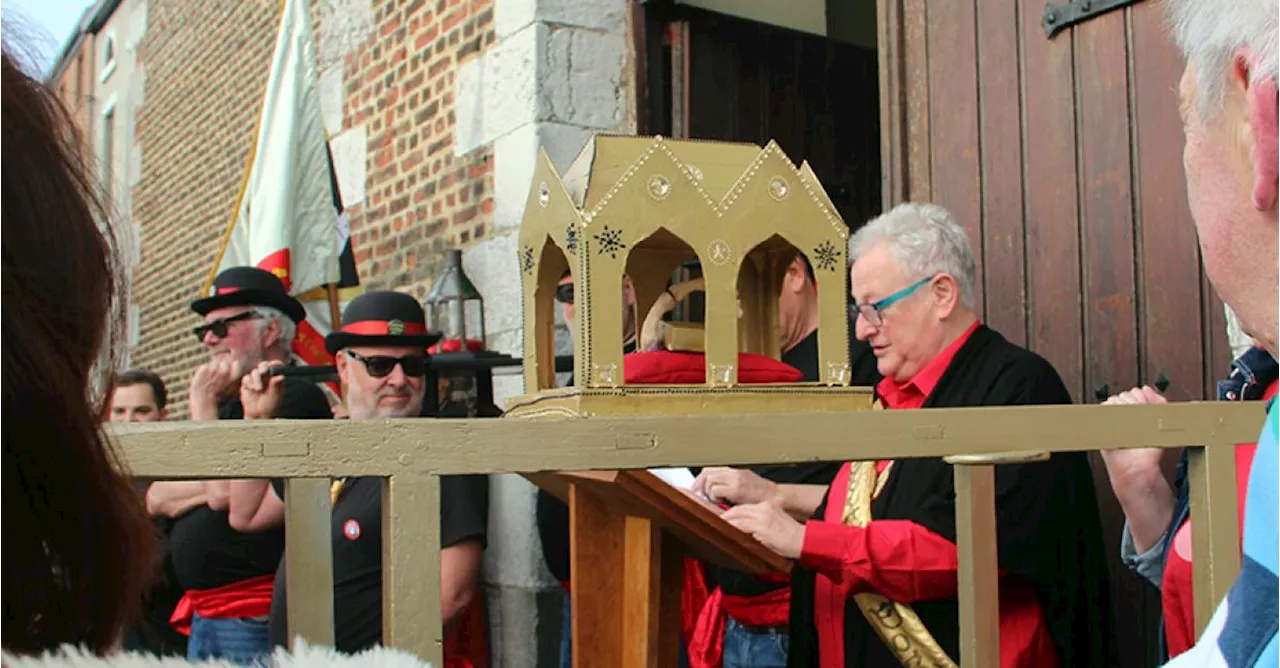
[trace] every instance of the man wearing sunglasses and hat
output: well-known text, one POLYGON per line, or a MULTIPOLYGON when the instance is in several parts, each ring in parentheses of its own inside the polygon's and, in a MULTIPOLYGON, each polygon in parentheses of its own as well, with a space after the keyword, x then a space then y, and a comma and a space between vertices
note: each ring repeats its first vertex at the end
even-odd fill
MULTIPOLYGON (((274 575, 283 553, 283 505, 266 480, 204 481, 206 502, 175 518, 170 535, 172 563, 178 584, 184 593, 171 622, 180 632, 189 633, 188 658, 192 660, 222 659, 238 663, 251 663, 269 651, 267 625, 274 575)), ((210 360, 196 370, 188 391, 190 417, 194 420, 243 419, 247 417, 238 395, 242 375, 262 362, 287 363, 297 324, 306 317, 302 305, 288 294, 283 283, 272 273, 253 267, 236 267, 223 271, 215 278, 213 295, 194 301, 190 307, 205 320, 192 331, 210 354, 210 360)), ((327 397, 316 385, 290 378, 282 387, 283 400, 276 416, 294 419, 331 419, 327 397)), ((154 482, 148 494, 165 497, 166 488, 183 486, 183 482, 154 482)))
MULTIPOLYGON (((341 329, 326 336, 326 349, 334 355, 350 420, 418 417, 422 411, 428 358, 424 351, 441 337, 426 330, 424 311, 412 296, 394 292, 369 292, 354 299, 344 312, 341 329)), ((340 652, 357 652, 382 643, 382 571, 381 478, 371 477, 334 480, 332 524, 335 644, 340 652)), ((442 619, 446 627, 445 658, 469 666, 484 666, 484 630, 459 623, 478 589, 482 553, 486 537, 488 506, 488 481, 486 475, 441 477, 441 591, 442 619)), ((283 400, 284 386, 280 377, 267 377, 266 370, 280 362, 263 362, 242 383, 241 397, 247 414, 274 417, 283 400)), ((271 639, 273 645, 285 645, 288 641, 284 563, 277 574, 271 616, 271 639)))

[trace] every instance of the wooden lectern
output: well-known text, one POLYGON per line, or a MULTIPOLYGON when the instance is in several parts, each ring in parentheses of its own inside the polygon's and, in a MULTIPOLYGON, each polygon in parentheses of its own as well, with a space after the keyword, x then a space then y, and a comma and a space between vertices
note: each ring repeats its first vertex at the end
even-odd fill
POLYGON ((570 510, 571 590, 573 654, 574 668, 664 668, 677 665, 681 630, 681 600, 686 555, 753 574, 786 573, 791 563, 719 518, 719 508, 671 486, 646 470, 526 474, 529 480, 568 503, 570 510))

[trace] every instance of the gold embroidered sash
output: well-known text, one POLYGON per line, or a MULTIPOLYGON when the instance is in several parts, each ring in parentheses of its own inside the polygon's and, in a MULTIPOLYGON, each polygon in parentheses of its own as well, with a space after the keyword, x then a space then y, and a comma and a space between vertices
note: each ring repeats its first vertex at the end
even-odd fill
MULTIPOLYGON (((854 594, 855 603, 864 616, 890 650, 903 666, 945 668, 958 668, 956 663, 950 659, 909 605, 892 601, 883 596, 872 593, 854 594)), ((877 475, 875 461, 851 463, 848 492, 841 520, 845 525, 864 527, 871 521, 872 501, 879 496, 890 474, 892 463, 877 475)))

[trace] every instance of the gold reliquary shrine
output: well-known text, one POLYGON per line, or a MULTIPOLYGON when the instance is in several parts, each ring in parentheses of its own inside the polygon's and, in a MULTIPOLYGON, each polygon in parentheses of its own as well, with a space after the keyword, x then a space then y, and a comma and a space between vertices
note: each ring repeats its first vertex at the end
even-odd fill
POLYGON ((850 387, 847 263, 848 229, 808 164, 794 165, 778 146, 596 134, 562 176, 544 152, 540 152, 521 225, 518 252, 523 297, 524 395, 509 402, 510 417, 827 411, 870 408, 871 388, 850 387), (779 295, 784 275, 799 253, 804 253, 818 287, 818 381, 799 382, 800 373, 780 362, 779 295), (571 278, 573 287, 573 386, 557 387, 555 357, 557 287, 571 278), (666 311, 693 291, 703 292, 705 317, 699 322, 674 321, 666 311), (700 264, 701 279, 671 285, 678 268, 700 264), (635 343, 630 346, 629 324, 634 323, 635 343))

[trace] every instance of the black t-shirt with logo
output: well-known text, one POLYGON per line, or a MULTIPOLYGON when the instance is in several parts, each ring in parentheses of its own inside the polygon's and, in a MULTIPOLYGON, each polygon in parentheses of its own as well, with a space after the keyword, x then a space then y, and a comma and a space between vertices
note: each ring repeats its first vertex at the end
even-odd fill
MULTIPOLYGON (((180 590, 216 588, 276 571, 284 547, 283 527, 257 533, 242 533, 230 528, 227 510, 216 511, 202 505, 175 520, 169 533, 170 553, 174 573, 180 590)), ((332 419, 332 413, 326 396, 316 385, 302 380, 286 378, 283 398, 278 417, 286 419, 332 419)), ((243 407, 238 398, 222 402, 218 407, 218 419, 243 419, 243 407)))
MULTIPOLYGON (((333 510, 332 519, 335 643, 337 651, 350 653, 360 651, 380 643, 382 638, 382 479, 376 477, 348 478, 333 510)), ((442 476, 440 480, 440 530, 441 548, 446 548, 470 539, 479 539, 483 545, 486 538, 488 510, 488 477, 484 475, 442 476)), ((281 562, 277 574, 270 618, 270 638, 273 646, 285 646, 288 637, 285 564, 281 562)))

